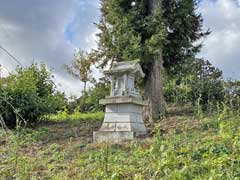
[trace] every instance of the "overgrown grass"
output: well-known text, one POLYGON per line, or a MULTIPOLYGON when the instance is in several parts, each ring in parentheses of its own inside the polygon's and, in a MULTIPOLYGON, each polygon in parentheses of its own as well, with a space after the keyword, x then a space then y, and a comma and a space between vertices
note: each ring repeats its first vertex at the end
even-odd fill
POLYGON ((120 146, 116 145, 101 145, 101 152, 96 149, 91 150, 87 149, 78 156, 78 161, 76 164, 80 170, 78 174, 79 178, 86 179, 143 179, 167 179, 171 180, 176 179, 182 180, 187 179, 215 179, 219 180, 226 179, 240 179, 240 125, 239 116, 235 115, 231 115, 227 116, 206 118, 202 119, 200 129, 182 132, 183 133, 162 136, 158 134, 151 141, 134 142, 120 146))
POLYGON ((104 117, 104 113, 103 112, 87 113, 81 113, 76 111, 72 114, 68 114, 66 110, 62 111, 60 111, 56 114, 54 114, 46 116, 47 119, 53 121, 93 121, 91 120, 98 121, 102 121, 104 117))
MULTIPOLYGON (((240 179, 240 116, 233 112, 223 112, 210 117, 205 116, 200 119, 197 128, 191 128, 173 133, 163 135, 158 133, 152 138, 141 140, 128 142, 121 144, 86 144, 76 138, 68 138, 65 142, 58 134, 60 140, 51 141, 46 144, 41 144, 42 139, 49 138, 53 135, 50 131, 53 127, 48 126, 48 129, 42 127, 35 130, 24 130, 17 134, 14 132, 8 132, 8 141, 4 144, 0 145, 0 179, 51 179, 55 180, 68 179, 78 180, 93 179, 106 180, 110 179, 115 180, 140 180, 157 179, 175 180, 196 179, 200 180, 204 179, 221 180, 229 179, 236 180, 240 179)), ((85 125, 82 129, 86 129, 89 124, 83 123, 82 126, 85 125)), ((184 119, 185 115, 182 115, 180 120, 184 119)), ((63 128, 66 132, 68 128, 63 128)), ((91 131, 88 136, 92 136, 91 131)))

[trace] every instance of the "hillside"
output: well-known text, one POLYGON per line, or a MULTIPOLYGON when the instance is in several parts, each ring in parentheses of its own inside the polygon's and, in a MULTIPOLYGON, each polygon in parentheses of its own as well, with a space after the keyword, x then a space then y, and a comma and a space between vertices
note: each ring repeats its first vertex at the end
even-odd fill
POLYGON ((239 117, 235 113, 227 112, 212 116, 203 115, 199 118, 194 117, 191 111, 188 111, 188 107, 183 108, 177 107, 172 107, 168 109, 169 114, 166 118, 153 126, 149 126, 152 136, 145 139, 117 144, 108 144, 104 143, 100 144, 92 143, 92 132, 100 127, 101 121, 92 120, 56 121, 45 122, 32 129, 24 129, 20 131, 8 131, 6 137, 4 131, 1 131, 0 148, 0 179, 54 179, 58 180, 65 179, 141 179, 182 179, 240 179, 240 126, 239 117))

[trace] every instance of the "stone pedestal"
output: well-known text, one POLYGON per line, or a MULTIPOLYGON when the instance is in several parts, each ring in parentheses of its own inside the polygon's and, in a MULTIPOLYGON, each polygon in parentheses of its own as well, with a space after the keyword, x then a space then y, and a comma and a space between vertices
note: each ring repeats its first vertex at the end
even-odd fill
POLYGON ((115 96, 113 97, 108 97, 105 99, 100 100, 100 104, 106 105, 104 121, 99 131, 94 132, 93 137, 95 142, 109 141, 113 142, 118 141, 129 140, 133 139, 138 136, 147 134, 146 128, 143 121, 142 109, 145 104, 145 102, 136 97, 126 96, 115 96))

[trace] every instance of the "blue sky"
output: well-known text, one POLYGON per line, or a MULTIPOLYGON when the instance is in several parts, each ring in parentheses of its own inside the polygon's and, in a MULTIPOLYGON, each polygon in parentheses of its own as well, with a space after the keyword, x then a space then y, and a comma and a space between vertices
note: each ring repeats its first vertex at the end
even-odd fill
MULTIPOLYGON (((70 63, 73 57, 74 50, 78 48, 89 50, 97 47, 96 44, 97 39, 95 35, 98 31, 96 27, 93 23, 98 21, 100 17, 99 0, 15 0, 0 0, 0 44, 13 54, 26 66, 30 64, 34 61, 38 62, 42 61, 46 63, 49 69, 52 69, 59 89, 66 91, 68 95, 75 95, 79 96, 83 87, 82 83, 72 78, 63 70, 62 65, 70 63)), ((197 56, 210 60, 216 66, 223 70, 225 78, 231 77, 234 78, 240 78, 240 63, 239 59, 240 55, 240 0, 202 0, 198 11, 201 12, 204 18, 204 25, 205 29, 210 28, 212 32, 210 36, 203 40, 204 46, 201 53, 197 56)), ((9 58, 4 52, 0 50, 0 64, 2 64, 11 71, 16 67, 16 63, 9 58)), ((99 76, 99 72, 94 69, 94 75, 99 76)))

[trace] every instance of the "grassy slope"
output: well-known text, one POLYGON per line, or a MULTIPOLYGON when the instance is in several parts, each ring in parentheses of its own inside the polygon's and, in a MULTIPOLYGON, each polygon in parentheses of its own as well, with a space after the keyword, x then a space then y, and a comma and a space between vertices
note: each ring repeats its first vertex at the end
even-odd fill
POLYGON ((176 179, 240 179, 240 127, 239 116, 225 113, 214 117, 203 117, 199 120, 193 117, 189 111, 177 108, 171 108, 169 111, 169 116, 164 120, 152 127, 152 131, 157 134, 152 138, 130 142, 126 142, 120 145, 100 144, 96 144, 92 143, 92 132, 100 127, 101 122, 89 120, 87 121, 64 121, 50 122, 40 125, 34 130, 22 130, 17 137, 16 132, 9 132, 7 140, 3 132, 0 135, 0 179, 54 179, 58 180, 65 179, 150 179, 167 179, 171 180, 176 179))

